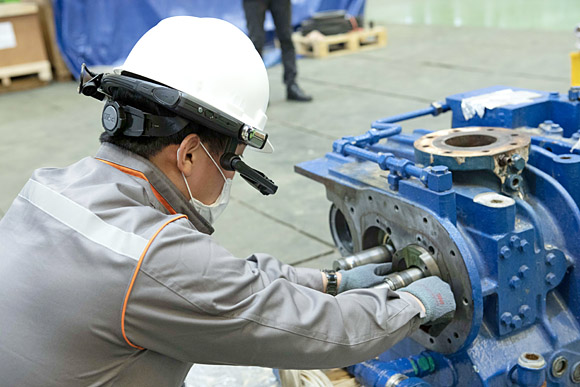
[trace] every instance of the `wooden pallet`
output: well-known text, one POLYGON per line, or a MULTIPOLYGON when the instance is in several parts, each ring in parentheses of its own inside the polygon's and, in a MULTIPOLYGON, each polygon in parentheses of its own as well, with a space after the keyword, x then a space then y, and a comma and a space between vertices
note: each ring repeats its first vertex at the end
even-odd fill
POLYGON ((51 64, 48 59, 38 17, 38 5, 30 3, 0 3, 0 22, 11 30, 9 36, 13 34, 10 44, 2 46, 0 53, 0 90, 5 91, 21 87, 13 84, 13 80, 20 80, 24 77, 41 82, 49 82, 52 78, 51 64))
POLYGON ((330 56, 348 54, 359 51, 369 49, 385 46, 387 42, 387 35, 385 27, 379 26, 368 29, 359 29, 351 31, 347 33, 325 36, 316 32, 311 33, 307 36, 303 36, 298 32, 293 34, 292 37, 297 54, 317 58, 324 58, 330 56))
POLYGON ((12 79, 24 76, 31 75, 36 76, 41 83, 46 83, 52 79, 52 75, 50 62, 47 60, 36 62, 9 66, 0 67, 0 82, 2 86, 0 90, 8 88, 12 85, 12 79))
POLYGON ((335 387, 359 387, 360 385, 354 378, 343 369, 336 368, 334 369, 322 370, 330 380, 335 387))
POLYGON ((38 5, 38 11, 40 24, 43 35, 48 58, 52 67, 54 79, 57 81, 70 81, 72 76, 66 65, 58 47, 57 43, 53 9, 51 0, 21 0, 21 3, 32 3, 38 5))

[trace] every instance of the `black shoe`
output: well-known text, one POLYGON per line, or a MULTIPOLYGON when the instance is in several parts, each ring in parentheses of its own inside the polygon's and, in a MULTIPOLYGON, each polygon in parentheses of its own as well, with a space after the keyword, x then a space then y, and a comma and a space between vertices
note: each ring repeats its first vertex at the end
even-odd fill
POLYGON ((303 90, 295 83, 293 83, 287 87, 287 100, 306 102, 312 101, 312 96, 305 94, 303 90))

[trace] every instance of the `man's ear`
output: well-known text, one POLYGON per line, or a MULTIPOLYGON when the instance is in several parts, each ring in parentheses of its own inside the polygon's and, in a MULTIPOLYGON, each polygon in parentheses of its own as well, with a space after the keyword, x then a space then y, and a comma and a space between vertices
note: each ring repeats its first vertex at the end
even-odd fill
POLYGON ((184 138, 184 139, 179 146, 177 153, 177 164, 178 168, 185 176, 189 176, 197 158, 198 152, 200 148, 200 144, 201 142, 199 136, 196 134, 191 134, 184 138))

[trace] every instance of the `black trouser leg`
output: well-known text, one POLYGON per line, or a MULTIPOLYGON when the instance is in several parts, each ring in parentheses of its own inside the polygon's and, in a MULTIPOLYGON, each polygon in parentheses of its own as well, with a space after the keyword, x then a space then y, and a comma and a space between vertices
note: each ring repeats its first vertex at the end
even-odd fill
POLYGON ((271 0, 270 9, 274 22, 277 36, 280 42, 282 54, 282 61, 284 69, 283 81, 287 86, 295 83, 297 73, 295 49, 291 37, 292 32, 291 17, 291 0, 271 0))
POLYGON ((249 36, 260 56, 262 55, 262 52, 265 41, 265 33, 264 26, 265 14, 268 7, 268 0, 243 0, 243 6, 245 14, 249 36))

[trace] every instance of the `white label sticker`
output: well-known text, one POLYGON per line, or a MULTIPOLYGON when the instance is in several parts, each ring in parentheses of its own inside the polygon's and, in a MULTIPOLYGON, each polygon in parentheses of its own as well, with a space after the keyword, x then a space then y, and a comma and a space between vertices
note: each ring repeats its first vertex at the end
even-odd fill
POLYGON ((13 48, 17 46, 15 33, 14 32, 13 26, 11 22, 0 22, 0 50, 5 49, 13 48))
POLYGON ((490 110, 498 107, 532 102, 532 100, 541 96, 541 94, 529 91, 522 90, 520 91, 514 91, 511 89, 505 89, 494 92, 468 98, 462 100, 461 105, 463 115, 466 121, 472 118, 477 114, 481 118, 483 118, 486 109, 490 110))

